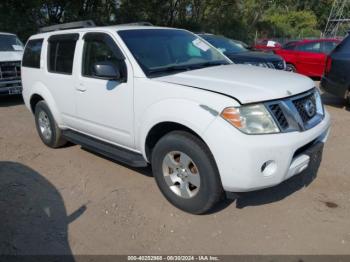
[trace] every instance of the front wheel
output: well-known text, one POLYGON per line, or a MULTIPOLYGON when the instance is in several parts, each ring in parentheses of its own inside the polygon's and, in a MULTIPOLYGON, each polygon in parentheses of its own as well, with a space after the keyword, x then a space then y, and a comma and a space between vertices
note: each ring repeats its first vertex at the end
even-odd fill
POLYGON ((175 206, 187 212, 195 214, 200 214, 205 213, 214 207, 223 196, 223 191, 220 178, 219 173, 212 155, 204 142, 197 137, 189 133, 180 131, 174 131, 161 138, 155 147, 152 153, 152 165, 154 176, 159 187, 164 196, 175 206))

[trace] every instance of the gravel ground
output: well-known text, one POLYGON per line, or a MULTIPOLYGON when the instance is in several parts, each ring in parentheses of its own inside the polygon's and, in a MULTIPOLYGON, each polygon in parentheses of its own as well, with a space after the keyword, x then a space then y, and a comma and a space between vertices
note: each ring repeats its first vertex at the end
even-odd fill
POLYGON ((36 133, 33 117, 23 104, 21 98, 0 98, 0 253, 5 254, 221 254, 350 254, 350 173, 349 169, 350 135, 350 112, 342 100, 324 94, 325 105, 332 117, 332 131, 325 149, 322 163, 315 179, 310 173, 304 173, 274 188, 243 194, 238 200, 224 202, 210 214, 201 216, 191 215, 178 210, 166 201, 159 191, 149 169, 132 169, 86 151, 75 145, 70 145, 64 148, 53 150, 44 146, 36 133))

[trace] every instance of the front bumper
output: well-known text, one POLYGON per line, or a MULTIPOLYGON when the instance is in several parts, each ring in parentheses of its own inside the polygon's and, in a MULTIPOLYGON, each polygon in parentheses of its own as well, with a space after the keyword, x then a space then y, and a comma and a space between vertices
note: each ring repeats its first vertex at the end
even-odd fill
POLYGON ((325 111, 325 117, 318 125, 306 131, 263 135, 248 135, 244 134, 233 127, 227 122, 219 117, 212 123, 203 135, 203 138, 210 148, 218 167, 223 187, 225 191, 232 192, 246 192, 274 186, 301 172, 307 168, 310 161, 310 156, 302 150, 308 149, 313 145, 319 143, 325 143, 329 134, 330 124, 330 119, 329 114, 325 111))
POLYGON ((21 80, 13 80, 9 81, 0 81, 0 96, 9 95, 18 95, 22 93, 22 85, 21 80))

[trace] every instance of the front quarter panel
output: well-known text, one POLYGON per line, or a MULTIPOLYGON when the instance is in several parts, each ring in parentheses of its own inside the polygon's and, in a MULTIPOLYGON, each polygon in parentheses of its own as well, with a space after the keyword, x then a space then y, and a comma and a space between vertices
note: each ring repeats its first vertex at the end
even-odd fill
POLYGON ((223 95, 211 92, 190 87, 166 83, 144 78, 135 79, 135 142, 137 149, 141 151, 146 160, 145 143, 148 134, 151 129, 158 124, 164 122, 172 122, 180 124, 190 129, 200 136, 204 133, 206 129, 220 114, 223 109, 230 106, 239 106, 238 102, 231 98, 223 95))

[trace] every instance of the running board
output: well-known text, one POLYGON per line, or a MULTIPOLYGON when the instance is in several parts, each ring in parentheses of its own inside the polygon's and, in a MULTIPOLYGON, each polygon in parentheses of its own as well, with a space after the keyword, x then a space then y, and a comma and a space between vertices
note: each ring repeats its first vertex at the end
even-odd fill
POLYGON ((102 155, 106 157, 134 167, 146 167, 148 164, 144 159, 142 155, 120 147, 113 145, 107 143, 80 133, 70 130, 62 130, 62 134, 65 139, 75 144, 81 145, 82 147, 102 155))

